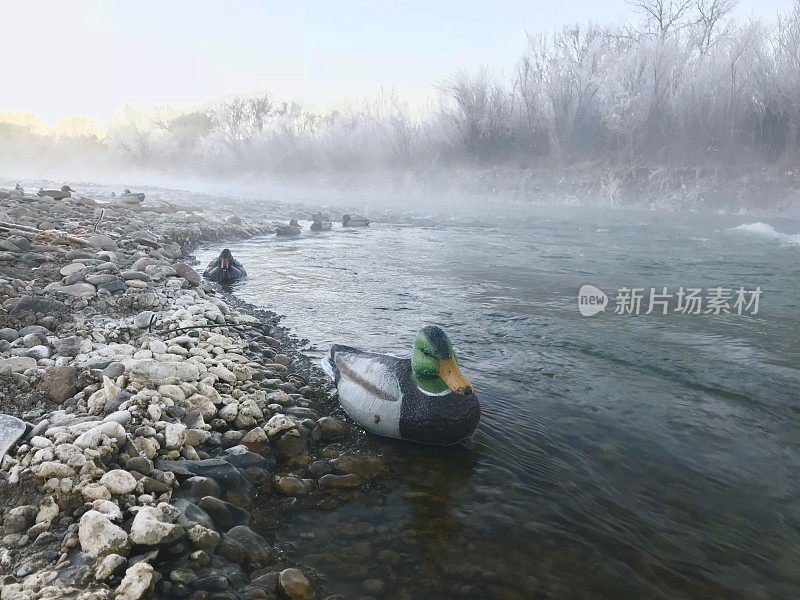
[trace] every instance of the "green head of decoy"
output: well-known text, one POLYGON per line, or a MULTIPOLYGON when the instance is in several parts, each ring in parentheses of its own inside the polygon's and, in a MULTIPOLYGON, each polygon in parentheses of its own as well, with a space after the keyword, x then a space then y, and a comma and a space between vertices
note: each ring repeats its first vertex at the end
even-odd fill
POLYGON ((412 355, 412 371, 417 384, 421 390, 431 394, 445 393, 449 390, 461 395, 466 395, 472 393, 472 386, 459 370, 451 341, 439 326, 427 326, 420 331, 416 338, 412 355))

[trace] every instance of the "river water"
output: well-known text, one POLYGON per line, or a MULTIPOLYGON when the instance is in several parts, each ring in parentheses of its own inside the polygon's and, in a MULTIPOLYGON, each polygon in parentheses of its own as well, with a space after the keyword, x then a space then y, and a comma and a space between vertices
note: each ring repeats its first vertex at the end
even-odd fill
MULTIPOLYGON (((800 283, 800 226, 786 219, 573 208, 529 208, 515 215, 374 222, 369 228, 312 234, 306 228, 297 240, 269 236, 230 245, 250 276, 234 290, 240 298, 286 316, 283 323, 308 342, 307 352, 320 358, 333 342, 402 355, 409 354, 417 330, 430 323, 441 325, 452 339, 463 371, 480 396, 484 415, 470 445, 437 449, 365 436, 364 444, 385 454, 391 467, 386 502, 352 503, 337 511, 297 514, 279 534, 279 542, 292 542, 297 560, 323 573, 328 590, 348 597, 421 598, 705 598, 797 598, 800 587, 800 283), (681 287, 762 289, 757 314, 685 314, 674 311, 645 315, 650 287, 674 293, 681 287), (609 306, 594 317, 580 316, 577 295, 581 285, 592 284, 610 295, 609 306), (615 299, 620 288, 646 288, 641 314, 615 314, 615 299)), ((203 266, 220 250, 216 246, 197 253, 203 266)))

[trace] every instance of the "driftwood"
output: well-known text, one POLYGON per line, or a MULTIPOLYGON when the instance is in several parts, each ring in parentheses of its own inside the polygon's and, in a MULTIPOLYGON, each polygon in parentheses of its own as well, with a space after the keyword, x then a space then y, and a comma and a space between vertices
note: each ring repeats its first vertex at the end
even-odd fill
POLYGON ((35 228, 14 223, 4 222, 0 221, 0 231, 31 233, 41 237, 50 237, 55 236, 76 245, 85 246, 92 246, 88 241, 59 231, 54 229, 50 230, 40 230, 35 228))

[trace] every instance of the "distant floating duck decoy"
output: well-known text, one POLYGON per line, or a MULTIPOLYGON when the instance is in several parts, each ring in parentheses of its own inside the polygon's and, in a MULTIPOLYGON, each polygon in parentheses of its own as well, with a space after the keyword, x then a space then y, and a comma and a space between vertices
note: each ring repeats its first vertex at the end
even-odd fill
POLYGON ((309 230, 316 232, 323 231, 327 231, 332 229, 332 223, 330 219, 326 215, 325 217, 322 213, 318 213, 312 216, 312 223, 309 230))
POLYGON ((41 188, 36 194, 40 197, 50 196, 56 200, 60 200, 71 197, 71 192, 76 191, 72 189, 67 185, 63 185, 60 190, 50 189, 45 190, 41 188))
POLYGON ((342 223, 343 227, 364 227, 369 226, 370 220, 364 217, 357 215, 344 214, 342 218, 342 223))
POLYGON ((145 198, 145 193, 132 193, 129 189, 125 189, 122 194, 118 198, 118 202, 125 204, 139 204, 143 202, 145 198))
POLYGON ((276 234, 280 236, 296 236, 300 235, 301 231, 301 227, 296 219, 292 219, 289 223, 289 225, 281 225, 276 227, 276 234))
POLYGON ((336 383, 340 403, 350 417, 369 432, 383 436, 431 444, 448 445, 464 440, 473 433, 480 419, 480 403, 471 385, 459 370, 451 342, 442 329, 436 326, 427 326, 417 335, 411 359, 366 352, 342 345, 333 345, 329 356, 322 360, 322 367, 336 383))
POLYGON ((208 279, 222 283, 231 282, 247 277, 246 271, 239 261, 232 257, 231 251, 225 248, 218 257, 211 261, 203 274, 208 279))

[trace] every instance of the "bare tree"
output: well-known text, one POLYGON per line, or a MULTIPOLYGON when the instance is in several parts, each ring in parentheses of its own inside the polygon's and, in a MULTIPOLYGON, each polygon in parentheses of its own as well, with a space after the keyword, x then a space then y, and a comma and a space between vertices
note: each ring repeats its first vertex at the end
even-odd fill
POLYGON ((690 23, 689 15, 695 0, 627 0, 629 5, 643 17, 643 33, 655 35, 663 39, 669 35, 685 27, 690 23))
POLYGON ((697 14, 698 40, 698 45, 702 53, 706 53, 714 42, 716 34, 720 27, 723 20, 729 16, 736 7, 738 0, 695 0, 695 7, 697 14))

